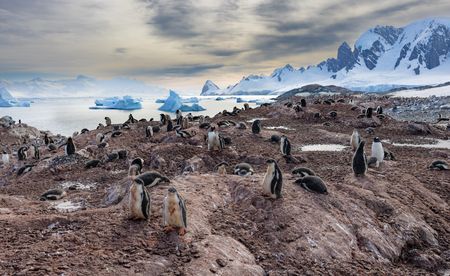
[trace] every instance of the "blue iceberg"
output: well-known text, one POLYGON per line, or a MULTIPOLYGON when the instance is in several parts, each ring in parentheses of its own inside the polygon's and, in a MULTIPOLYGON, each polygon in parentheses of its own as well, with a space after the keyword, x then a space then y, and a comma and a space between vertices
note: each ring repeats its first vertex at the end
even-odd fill
POLYGON ((183 104, 183 100, 181 98, 175 91, 171 90, 169 92, 169 96, 165 101, 163 105, 159 108, 159 110, 167 112, 176 112, 178 109, 184 112, 195 111, 202 111, 207 110, 195 102, 193 105, 187 105, 183 104))
POLYGON ((2 87, 0 89, 0 107, 30 107, 30 101, 26 101, 18 100, 12 96, 6 88, 2 87))
POLYGON ((118 97, 113 97, 98 99, 94 102, 96 106, 92 107, 89 108, 91 109, 110 109, 131 110, 142 109, 141 99, 136 99, 130 96, 123 96, 122 98, 118 97))

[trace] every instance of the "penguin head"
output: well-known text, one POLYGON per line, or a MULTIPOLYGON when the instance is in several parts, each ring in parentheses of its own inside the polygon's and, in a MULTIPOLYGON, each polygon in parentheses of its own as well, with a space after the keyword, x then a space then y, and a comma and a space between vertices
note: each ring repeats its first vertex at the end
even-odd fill
POLYGON ((71 137, 70 136, 67 140, 67 143, 73 143, 73 141, 71 137))
POLYGON ((133 165, 137 165, 142 169, 144 161, 142 158, 135 158, 133 161, 132 159, 131 166, 133 165))
POLYGON ((174 194, 178 192, 177 191, 174 187, 170 187, 168 190, 169 195, 170 194, 174 194))
POLYGON ((375 137, 373 141, 376 142, 380 142, 380 138, 379 137, 375 137))
POLYGON ((265 162, 268 164, 275 164, 276 165, 277 164, 276 160, 272 159, 269 159, 265 162))

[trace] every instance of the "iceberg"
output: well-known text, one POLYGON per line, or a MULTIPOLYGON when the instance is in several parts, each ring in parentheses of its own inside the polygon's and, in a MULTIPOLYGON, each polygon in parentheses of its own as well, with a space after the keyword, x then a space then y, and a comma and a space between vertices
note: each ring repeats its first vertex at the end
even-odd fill
POLYGON ((96 100, 95 103, 96 106, 92 107, 89 108, 91 109, 110 109, 131 110, 140 109, 142 108, 141 99, 136 99, 130 96, 123 96, 122 98, 118 97, 111 97, 99 99, 96 100))
POLYGON ((18 100, 12 96, 8 90, 4 87, 1 87, 0 90, 0 107, 30 107, 30 101, 26 101, 18 100))
POLYGON ((176 112, 178 109, 184 112, 195 111, 202 111, 207 110, 195 102, 193 105, 187 105, 183 104, 183 101, 181 97, 175 91, 171 90, 169 92, 169 96, 165 101, 163 105, 159 108, 159 110, 167 112, 176 112))

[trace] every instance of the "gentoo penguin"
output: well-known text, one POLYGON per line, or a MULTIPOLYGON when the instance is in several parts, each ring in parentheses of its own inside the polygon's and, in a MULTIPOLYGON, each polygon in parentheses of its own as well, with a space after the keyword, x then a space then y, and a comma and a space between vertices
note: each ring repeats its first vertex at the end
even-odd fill
POLYGON ((184 235, 186 231, 187 225, 187 212, 186 208, 185 203, 182 197, 180 196, 175 188, 172 187, 168 189, 168 192, 163 202, 163 223, 166 231, 170 231, 173 227, 178 228, 180 235, 184 235))
POLYGON ((167 132, 169 132, 173 130, 173 124, 171 120, 170 120, 168 121, 167 122, 167 132))
POLYGON ((276 161, 272 159, 267 160, 268 165, 266 173, 263 182, 263 187, 264 193, 268 195, 273 198, 280 198, 281 196, 282 182, 282 175, 281 170, 280 170, 276 161))
POLYGON ((32 170, 32 167, 35 165, 27 164, 29 165, 24 165, 24 166, 18 169, 17 174, 19 176, 24 174, 32 170))
POLYGON ((149 137, 153 137, 153 127, 151 126, 147 126, 146 129, 146 135, 147 139, 149 137))
POLYGON ((351 136, 350 143, 353 151, 355 151, 357 149, 359 144, 361 140, 361 138, 358 131, 355 129, 354 129, 352 134, 351 136))
POLYGON ((137 176, 136 175, 136 179, 140 179, 143 183, 144 186, 148 187, 152 187, 156 185, 161 182, 170 183, 170 179, 166 177, 155 171, 151 171, 143 173, 142 173, 137 176))
POLYGON ((376 158, 377 159, 376 166, 377 168, 383 162, 384 158, 384 150, 381 142, 379 138, 380 137, 375 137, 372 144, 371 151, 371 156, 376 158))
POLYGON ((345 103, 345 100, 341 98, 336 101, 339 103, 345 103))
POLYGON ((101 161, 97 159, 92 159, 94 160, 90 160, 85 163, 85 169, 88 169, 96 167, 101 163, 101 161))
POLYGON ((139 121, 135 119, 132 114, 129 114, 129 118, 128 119, 125 123, 129 123, 133 124, 138 122, 139 121))
POLYGON ((105 127, 102 123, 99 123, 96 129, 99 130, 97 129, 101 129, 105 127))
POLYGON ((372 106, 371 108, 370 106, 368 109, 367 107, 365 114, 367 118, 372 118, 373 110, 372 106))
POLYGON ((235 164, 234 170, 234 174, 241 176, 246 176, 251 175, 255 172, 254 171, 251 165, 247 163, 240 163, 236 165, 235 164))
POLYGON ((357 149, 354 154, 352 161, 352 167, 353 171, 356 176, 364 176, 367 170, 367 161, 366 156, 364 152, 364 149, 365 141, 361 141, 359 144, 357 149))
POLYGON ((209 129, 211 126, 211 124, 207 122, 203 122, 205 123, 201 123, 199 126, 200 129, 209 129))
POLYGON ((218 174, 225 175, 227 174, 226 168, 229 164, 226 162, 222 162, 218 164, 214 167, 214 172, 215 170, 218 174))
POLYGON ((299 179, 295 181, 295 182, 305 189, 310 192, 314 192, 322 194, 328 194, 327 189, 327 188, 324 182, 320 177, 316 176, 312 175, 314 176, 306 176, 299 179))
POLYGON ((442 117, 442 114, 439 113, 438 115, 438 119, 437 123, 441 122, 442 121, 449 121, 450 119, 448 118, 442 117))
POLYGON ((177 129, 176 131, 176 135, 177 137, 186 138, 190 138, 194 136, 195 136, 195 132, 193 133, 189 132, 185 130, 181 130, 177 129))
POLYGON ((449 166, 448 163, 442 160, 435 160, 437 161, 433 161, 431 165, 429 167, 430 169, 439 170, 449 170, 449 166))
POLYGON ((89 132, 89 129, 85 128, 83 128, 80 132, 81 134, 85 134, 85 133, 89 132))
POLYGON ((45 132, 44 138, 44 142, 47 147, 49 144, 53 144, 54 142, 52 138, 47 136, 49 135, 46 133, 45 132))
POLYGON ((102 133, 98 133, 96 136, 96 143, 99 144, 103 142, 105 138, 105 135, 102 133))
POLYGON ((121 128, 124 129, 128 130, 132 128, 128 125, 130 124, 126 122, 122 124, 121 128))
POLYGON ((7 150, 3 150, 2 153, 2 161, 4 165, 8 165, 10 161, 10 159, 9 154, 5 151, 7 150))
POLYGON ((24 146, 20 147, 17 153, 18 155, 18 160, 23 161, 21 160, 26 160, 27 158, 27 153, 28 147, 24 146))
POLYGON ((106 126, 111 126, 112 123, 110 118, 108 117, 103 118, 105 119, 105 122, 106 126))
POLYGON ((144 160, 142 158, 138 157, 138 158, 133 159, 130 164, 129 173, 130 176, 136 176, 142 173, 142 169, 144 164, 144 160), (131 171, 131 175, 130 173, 131 171))
POLYGON ((257 120, 259 119, 255 120, 252 124, 252 133, 255 134, 259 134, 261 130, 261 120, 257 120))
POLYGON ((162 126, 166 124, 167 123, 165 114, 160 114, 160 125, 162 126))
POLYGON ((286 136, 284 135, 281 136, 280 145, 280 149, 282 154, 286 156, 290 156, 291 154, 291 146, 290 142, 286 136))
POLYGON ((244 110, 249 110, 250 108, 249 104, 248 103, 244 103, 244 110))
POLYGON ((182 117, 182 113, 179 109, 177 110, 176 111, 176 121, 177 125, 181 125, 182 120, 183 116, 182 117))
POLYGON ((160 130, 160 126, 153 126, 152 129, 153 133, 158 133, 160 130))
POLYGON ((295 105, 293 108, 296 113, 298 113, 304 110, 298 105, 295 105))
POLYGON ((269 141, 272 143, 279 143, 281 141, 281 137, 277 135, 272 135, 269 141))
POLYGON ((181 124, 182 128, 182 129, 186 129, 190 127, 189 121, 190 123, 190 121, 188 117, 183 117, 182 120, 181 124))
POLYGON ((36 144, 33 145, 34 155, 34 159, 39 160, 40 158, 40 150, 38 145, 36 144))
POLYGON ((58 200, 66 196, 67 192, 61 189, 50 189, 41 195, 40 198, 41 201, 50 200, 58 200))
POLYGON ((47 145, 47 149, 51 152, 55 152, 57 149, 56 145, 52 143, 51 143, 47 145))
POLYGON ((307 104, 305 99, 303 98, 302 97, 300 104, 301 102, 301 107, 306 107, 307 104))
POLYGON ((215 127, 211 127, 208 132, 207 139, 208 147, 208 151, 213 150, 221 150, 221 146, 220 139, 219 135, 215 129, 215 127))
POLYGON ((70 136, 67 140, 67 142, 65 146, 65 152, 67 156, 72 155, 74 154, 76 150, 75 146, 71 137, 70 136))
POLYGON ((377 114, 383 114, 383 108, 381 106, 377 106, 376 111, 377 114))
POLYGON ((337 116, 337 112, 336 111, 332 111, 327 114, 332 118, 336 118, 337 116))
POLYGON ((134 179, 132 184, 130 188, 129 205, 130 213, 130 219, 148 219, 150 214, 150 197, 148 192, 144 186, 142 180, 138 179, 134 179))
POLYGON ((296 176, 304 177, 307 176, 312 176, 316 175, 315 172, 308 168, 302 167, 298 167, 300 168, 295 168, 291 173, 296 176))

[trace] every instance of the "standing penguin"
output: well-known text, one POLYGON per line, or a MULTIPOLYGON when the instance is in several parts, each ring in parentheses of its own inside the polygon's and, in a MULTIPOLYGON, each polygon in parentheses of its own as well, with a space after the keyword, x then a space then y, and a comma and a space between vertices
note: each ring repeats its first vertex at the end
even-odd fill
POLYGON ((96 143, 98 144, 102 143, 105 139, 105 135, 102 133, 98 133, 96 136, 96 143))
POLYGON ((105 122, 106 126, 111 126, 112 122, 110 118, 108 117, 103 118, 105 119, 105 122))
POLYGON ((175 188, 172 187, 168 189, 168 192, 163 202, 163 223, 166 231, 170 231, 174 227, 179 228, 179 235, 184 235, 186 231, 187 225, 187 212, 186 208, 185 203, 182 197, 180 196, 175 188))
POLYGON ((220 139, 219 135, 215 129, 215 127, 210 127, 209 131, 208 132, 207 139, 208 147, 208 151, 213 150, 221 150, 222 148, 220 139))
POLYGON ((147 139, 149 137, 153 137, 153 127, 151 126, 147 126, 146 129, 146 135, 147 139))
POLYGON ((48 137, 48 135, 49 134, 45 133, 44 138, 44 142, 47 147, 49 144, 53 144, 54 142, 52 138, 48 137))
POLYGON ((183 118, 182 113, 179 109, 177 110, 176 111, 176 124, 178 125, 182 125, 182 120, 183 118))
POLYGON ((303 97, 301 100, 301 107, 306 107, 306 101, 303 97))
POLYGON ((375 137, 371 148, 371 156, 376 158, 377 159, 376 163, 376 167, 380 167, 378 166, 383 162, 384 158, 384 150, 381 142, 379 138, 380 137, 375 137))
POLYGON ((40 152, 39 145, 35 144, 33 146, 34 154, 34 158, 37 160, 41 159, 40 158, 40 152))
POLYGON ((281 136, 280 145, 280 149, 282 154, 286 156, 290 156, 291 154, 291 146, 290 142, 286 136, 284 135, 281 136))
POLYGON ((377 106, 376 111, 377 114, 383 114, 383 108, 381 106, 377 106))
POLYGON ((3 150, 2 153, 2 159, 3 165, 8 165, 10 161, 10 159, 9 154, 5 151, 7 150, 3 150))
POLYGON ((268 159, 266 163, 268 164, 267 170, 263 181, 263 187, 264 193, 268 195, 273 198, 280 198, 281 196, 282 182, 282 175, 281 170, 280 170, 276 161, 272 159, 268 159))
POLYGON ((173 124, 171 120, 168 120, 167 123, 167 132, 169 132, 173 130, 173 124))
POLYGON ((367 170, 367 159, 364 150, 365 141, 361 141, 355 153, 354 154, 352 161, 352 168, 355 175, 356 176, 364 176, 367 170))
POLYGON ((146 189, 143 184, 143 181, 139 179, 134 179, 130 189, 129 203, 130 215, 130 219, 148 219, 150 214, 150 197, 146 189))
POLYGON ((66 155, 73 155, 75 153, 76 149, 75 144, 74 146, 73 140, 70 136, 67 140, 67 142, 65 146, 65 151, 66 155))
POLYGON ((244 103, 244 110, 249 110, 250 108, 249 104, 248 103, 244 103))
POLYGON ((351 137, 350 142, 353 152, 354 151, 357 149, 359 144, 361 140, 361 138, 358 131, 355 129, 354 129, 351 137))
POLYGON ((21 147, 20 147, 17 153, 18 155, 18 159, 19 161, 26 160, 27 158, 27 152, 28 148, 27 146, 23 146, 21 147))
POLYGON ((368 109, 367 107, 365 114, 367 118, 372 118, 373 110, 372 106, 371 108, 370 106, 368 109))
POLYGON ((252 133, 255 134, 259 134, 261 130, 261 120, 257 120, 259 119, 255 120, 252 124, 252 133))
POLYGON ((161 126, 165 125, 167 121, 166 122, 166 118, 165 114, 160 114, 160 124, 161 126))

